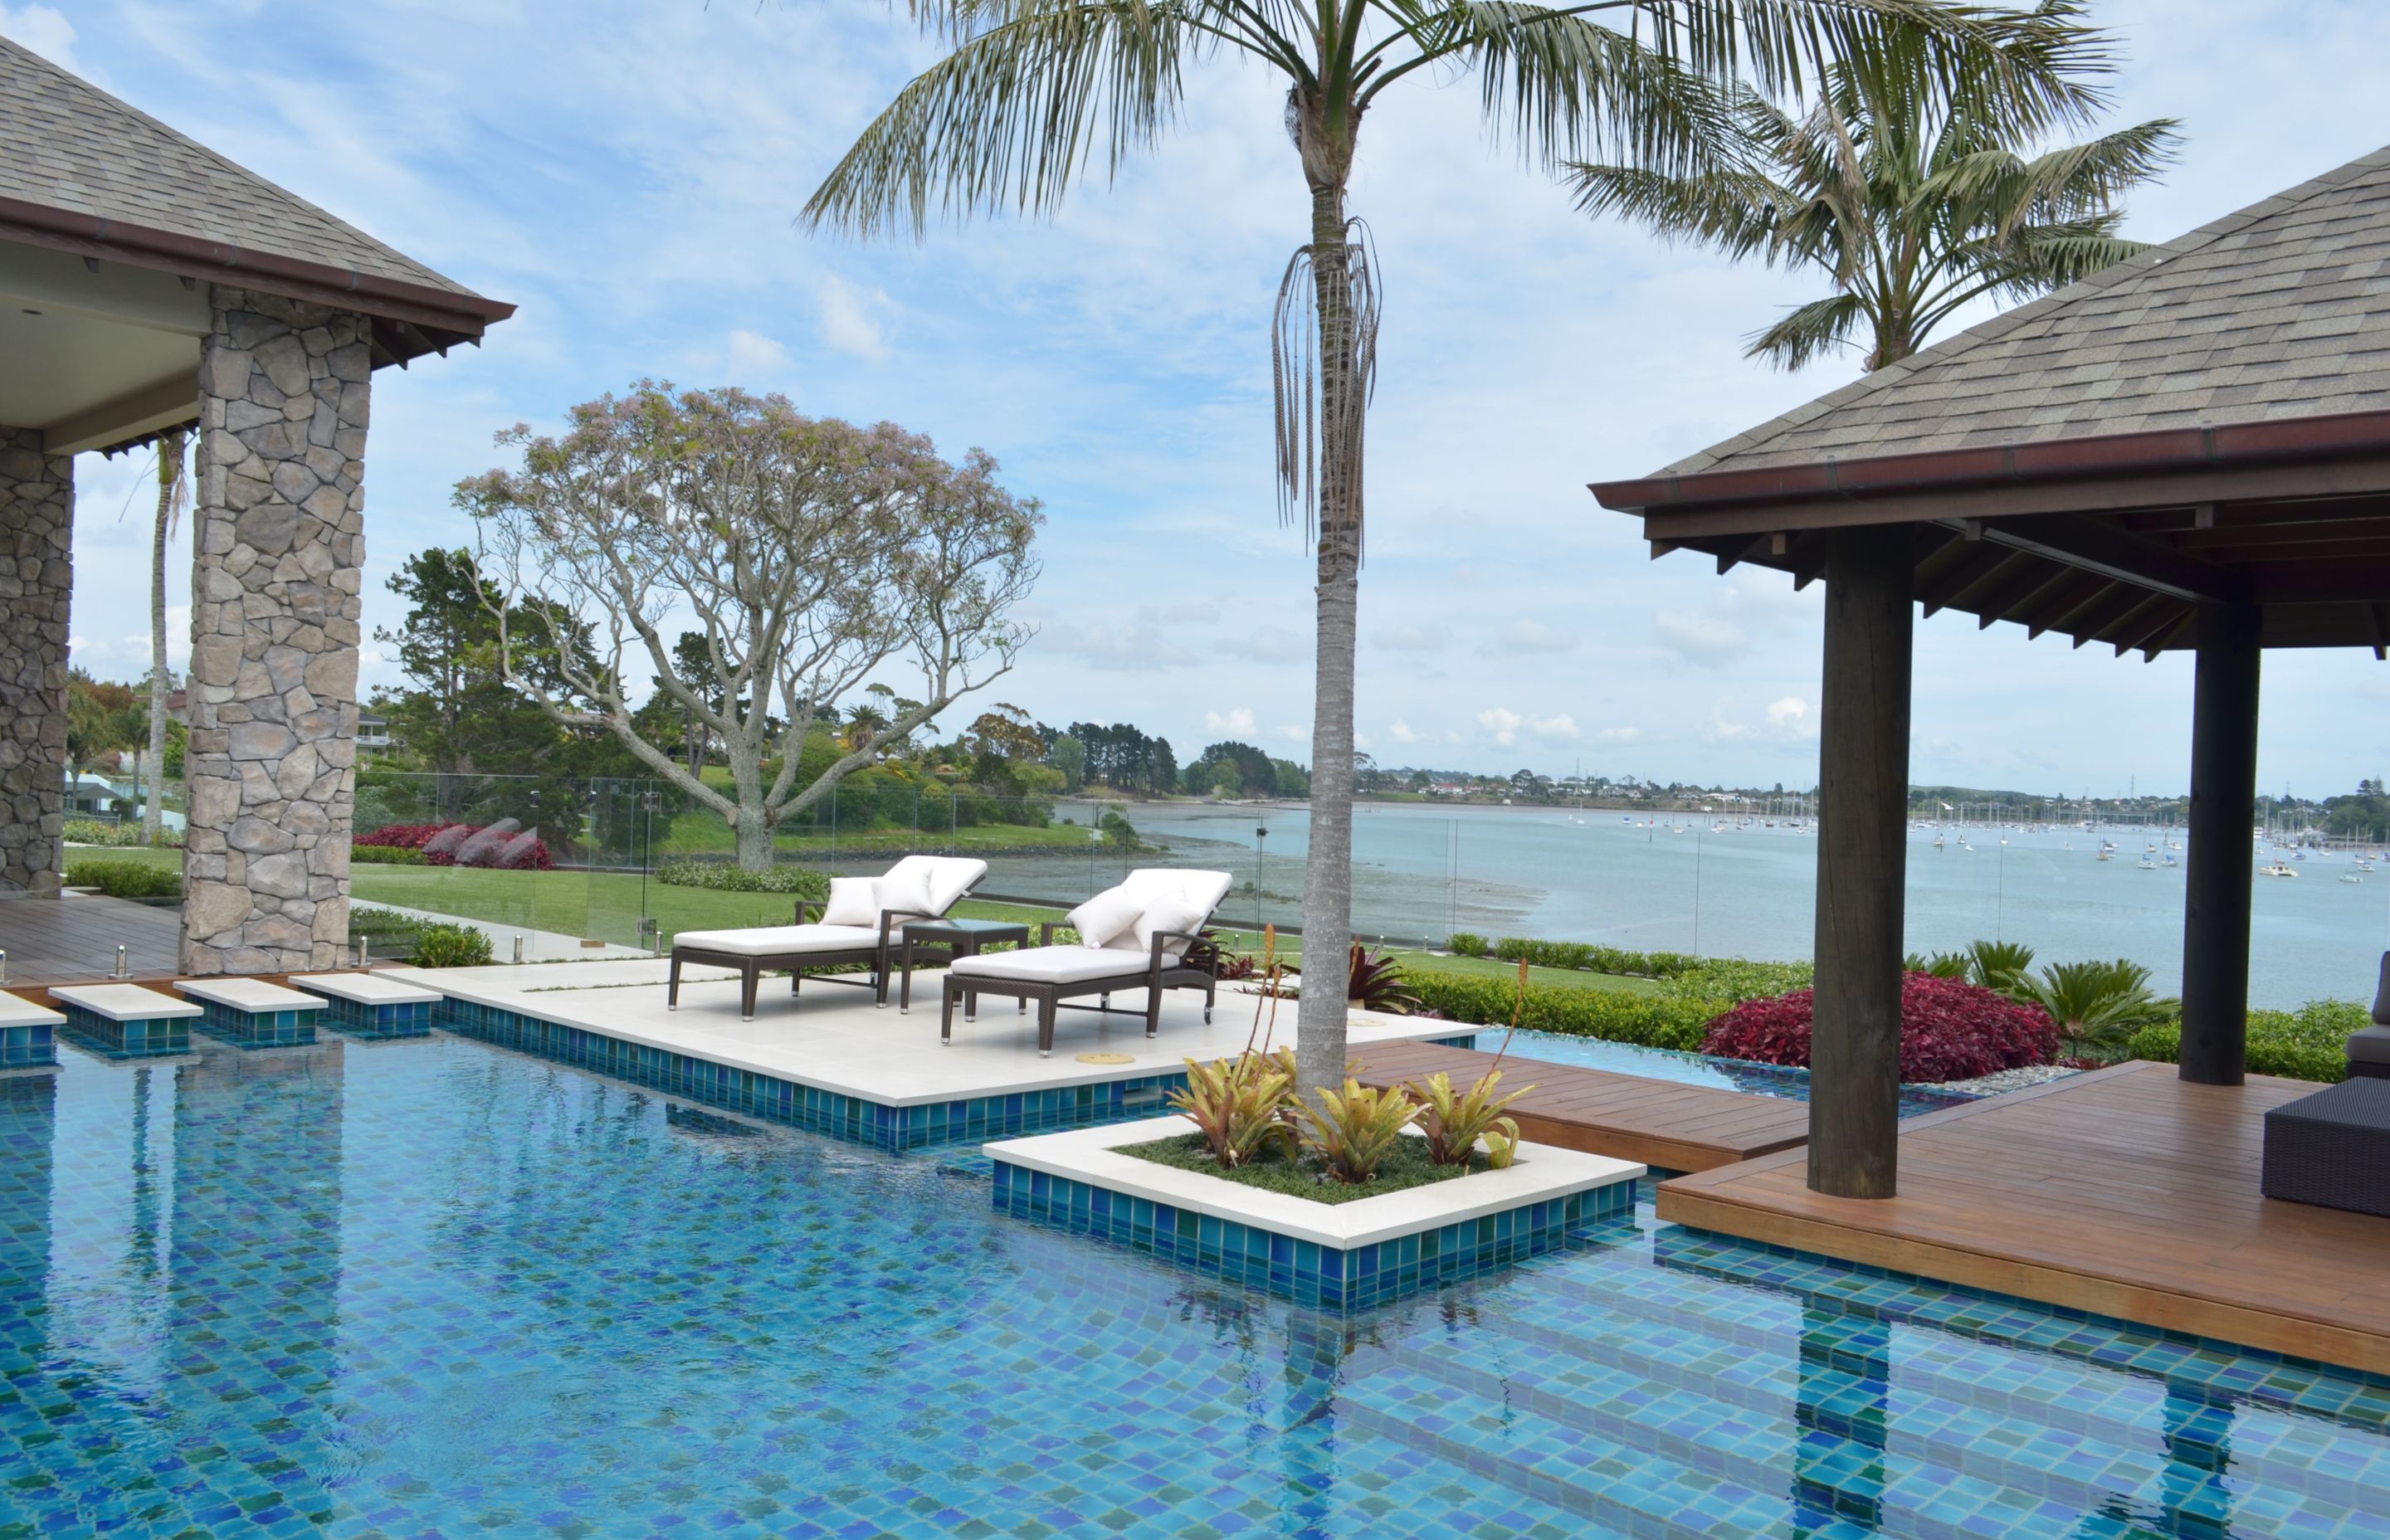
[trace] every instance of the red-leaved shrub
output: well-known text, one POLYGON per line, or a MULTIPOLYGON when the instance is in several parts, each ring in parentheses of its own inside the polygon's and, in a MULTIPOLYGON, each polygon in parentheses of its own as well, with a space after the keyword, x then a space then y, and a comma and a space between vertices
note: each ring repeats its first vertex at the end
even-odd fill
MULTIPOLYGON (((1934 1083, 1968 1079, 2005 1070, 2051 1062, 2058 1049, 2059 1030, 2045 1011, 1965 981, 1911 972, 1903 977, 1899 1076, 1904 1083, 1934 1083)), ((1715 1056, 1806 1068, 1810 1063, 1813 992, 1804 989, 1782 995, 1748 1001, 1711 1020, 1702 1050, 1715 1056)))
POLYGON ((430 865, 443 866, 455 864, 458 849, 480 830, 472 826, 456 824, 441 828, 420 846, 425 863, 430 865))
POLYGON ((355 837, 353 842, 356 845, 392 848, 421 849, 435 836, 453 826, 445 823, 435 822, 420 824, 395 824, 384 826, 367 834, 355 837))
POLYGON ((498 852, 495 859, 487 863, 502 869, 546 871, 554 868, 552 855, 543 841, 534 832, 526 831, 514 835, 498 852))

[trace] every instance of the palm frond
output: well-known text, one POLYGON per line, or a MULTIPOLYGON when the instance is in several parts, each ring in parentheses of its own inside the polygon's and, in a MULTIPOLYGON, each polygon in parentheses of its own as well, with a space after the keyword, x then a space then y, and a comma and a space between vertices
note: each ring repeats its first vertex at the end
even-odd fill
POLYGON ((1590 215, 1616 215, 1640 224, 1665 239, 1698 242, 1738 257, 1775 246, 1780 220, 1804 202, 1799 194, 1755 170, 1724 170, 1679 179, 1643 166, 1569 162, 1563 168, 1562 183, 1574 193, 1577 210, 1590 215))
POLYGON ((2173 162, 2179 139, 2178 121, 2160 118, 2077 144, 2056 148, 2029 160, 1997 143, 1959 156, 1938 168, 1916 188, 1912 200, 1920 206, 1943 205, 1967 210, 1969 224, 1986 224, 2003 239, 2030 221, 2065 221, 2109 208, 2127 191, 2158 176, 2173 162))
POLYGON ((1181 97, 1183 64, 1223 42, 1208 0, 1157 6, 1137 0, 916 0, 916 15, 956 36, 954 51, 910 82, 863 134, 804 204, 802 218, 808 226, 841 225, 868 236, 894 227, 919 236, 935 212, 954 216, 1009 207, 1038 215, 1051 214, 1099 144, 1111 174, 1133 153, 1150 148, 1171 124, 1181 97))
POLYGON ((1852 332, 1870 316, 1861 298, 1850 293, 1839 293, 1794 308, 1773 325, 1750 338, 1744 352, 1747 357, 1764 358, 1787 370, 1796 370, 1818 358, 1849 345, 1852 332))

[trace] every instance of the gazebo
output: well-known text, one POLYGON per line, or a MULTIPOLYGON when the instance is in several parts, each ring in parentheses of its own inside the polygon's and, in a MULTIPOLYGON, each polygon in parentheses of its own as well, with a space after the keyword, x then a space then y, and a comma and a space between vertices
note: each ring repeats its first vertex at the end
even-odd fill
MULTIPOLYGON (((1654 556, 1685 549, 1826 583, 1809 1188, 1823 1195, 1888 1199, 1897 1189, 1897 1061, 1913 629, 1916 612, 1954 611, 2147 657, 2186 648, 2195 654, 2180 1077, 2227 1086, 2243 1079, 2260 662, 2264 648, 2390 646, 2390 150, 2345 165, 2039 301, 2007 313, 1650 476, 1593 486, 1603 507, 1638 517, 1654 556)), ((2371 981, 2371 959, 2351 958, 2351 978, 2371 981)))
POLYGON ((479 338, 514 307, 476 294, 18 45, 0 38, 0 894, 56 898, 59 885, 75 453, 128 449, 175 425, 196 429, 187 819, 179 968, 183 973, 269 972, 331 965, 346 939, 366 442, 373 373, 479 338))

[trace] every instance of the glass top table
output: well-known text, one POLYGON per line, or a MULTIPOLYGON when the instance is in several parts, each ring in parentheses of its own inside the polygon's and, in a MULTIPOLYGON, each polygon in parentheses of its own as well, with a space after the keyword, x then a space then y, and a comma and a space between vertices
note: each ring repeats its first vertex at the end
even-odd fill
POLYGON ((1024 947, 1029 943, 1030 926, 1026 922, 973 918, 949 918, 906 922, 902 929, 903 944, 899 997, 900 1013, 909 1009, 910 982, 916 961, 916 943, 940 949, 946 962, 975 955, 987 945, 1009 942, 1024 947))

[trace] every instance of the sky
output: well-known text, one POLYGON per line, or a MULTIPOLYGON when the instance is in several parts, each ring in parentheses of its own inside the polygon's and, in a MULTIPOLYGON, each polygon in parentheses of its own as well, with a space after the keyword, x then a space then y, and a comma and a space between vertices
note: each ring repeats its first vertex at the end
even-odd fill
MULTIPOLYGON (((1272 481, 1268 327, 1278 279, 1307 228, 1307 199, 1270 78, 1227 58, 1195 69, 1176 131, 1156 153, 1086 180, 1051 223, 996 217, 876 244, 806 233, 794 215, 856 133, 936 51, 895 9, 794 0, 545 5, 465 0, 379 5, 0 1, 0 32, 459 281, 520 307, 485 343, 377 375, 367 478, 367 633, 402 616, 383 584, 411 552, 471 540, 454 483, 505 461, 492 435, 519 422, 554 429, 571 405, 646 378, 785 392, 802 411, 926 431, 950 456, 982 446, 1048 516, 1021 665, 986 693, 1049 721, 1126 721, 1169 738, 1183 759, 1228 736, 1308 760, 1312 579, 1300 532, 1280 527, 1272 481)), ((1350 202, 1376 237, 1385 291, 1379 381, 1368 430, 1368 556, 1362 581, 1357 737, 1381 764, 1763 785, 1815 782, 1820 604, 1780 573, 1648 556, 1633 520, 1600 509, 1585 483, 1641 474, 1855 379, 1856 359, 1785 375, 1741 357, 1741 340, 1819 286, 1579 216, 1558 184, 1482 127, 1474 83, 1420 75, 1387 96, 1365 123, 1350 202)), ((2181 163, 2131 200, 2126 233, 2162 241, 2380 147, 2387 133, 2371 89, 2342 89, 2390 52, 2390 8, 2370 0, 2115 0, 2092 10, 2123 44, 2110 124, 2182 118, 2181 163)), ((2150 662, 1945 612, 1919 624, 1913 779, 2091 796, 2179 791, 2189 779, 2189 657, 2150 662)), ((2260 787, 2319 798, 2390 768, 2390 666, 2358 651, 2268 654, 2260 787)), ((137 678, 148 666, 148 467, 79 458, 73 658, 101 677, 137 678)), ((176 665, 186 648, 186 555, 170 569, 176 665)), ((369 642, 366 686, 399 682, 369 642)))

